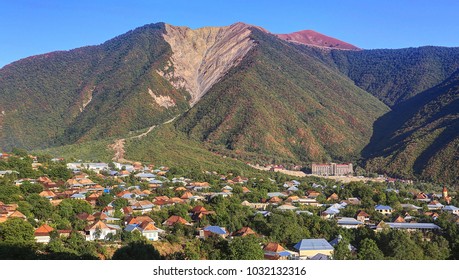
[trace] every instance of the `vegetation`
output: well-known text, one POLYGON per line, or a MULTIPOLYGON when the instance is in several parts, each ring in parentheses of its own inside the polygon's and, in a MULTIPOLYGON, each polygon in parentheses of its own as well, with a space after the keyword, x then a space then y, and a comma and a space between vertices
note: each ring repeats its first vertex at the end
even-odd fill
POLYGON ((459 184, 459 168, 458 164, 459 150, 459 72, 455 72, 451 77, 439 85, 395 106, 392 111, 385 115, 375 123, 374 134, 370 143, 363 151, 363 155, 371 160, 366 163, 367 170, 374 172, 386 172, 406 179, 417 175, 422 179, 449 184, 459 184))
POLYGON ((176 121, 176 127, 194 139, 210 144, 211 149, 221 152, 226 151, 239 157, 262 161, 274 162, 278 159, 291 162, 327 161, 333 159, 348 160, 357 156, 360 151, 368 142, 372 133, 372 123, 389 109, 370 94, 355 86, 352 81, 310 56, 306 56, 289 44, 254 28, 252 37, 258 44, 237 67, 233 69, 217 84, 192 108, 176 121))
POLYGON ((355 84, 378 98, 390 107, 407 100, 416 95, 437 85, 445 80, 459 68, 459 48, 436 47, 432 46, 415 48, 395 49, 382 49, 355 51, 327 50, 309 47, 302 45, 294 45, 303 52, 321 59, 326 64, 337 69, 345 75, 355 82, 355 84))
POLYGON ((33 149, 56 146, 95 139, 104 139, 111 136, 120 135, 154 125, 169 119, 188 108, 187 93, 174 88, 156 72, 169 59, 171 52, 170 46, 163 40, 164 25, 160 23, 143 26, 97 46, 91 46, 63 52, 56 52, 27 58, 8 65, 0 70, 0 112, 0 123, 2 127, 0 134, 0 146, 9 149, 15 146, 33 149), (149 87, 156 95, 167 96, 175 101, 176 106, 167 109, 158 105, 149 94, 149 87))

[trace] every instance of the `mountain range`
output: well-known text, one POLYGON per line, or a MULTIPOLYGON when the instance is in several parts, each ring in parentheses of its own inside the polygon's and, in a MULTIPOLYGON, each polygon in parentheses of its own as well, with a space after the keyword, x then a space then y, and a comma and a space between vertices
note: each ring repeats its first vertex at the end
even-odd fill
POLYGON ((127 155, 143 160, 166 157, 180 146, 180 153, 186 153, 185 145, 193 146, 195 153, 212 157, 219 154, 259 163, 290 163, 305 164, 329 161, 358 161, 369 170, 409 178, 415 177, 450 184, 459 183, 458 83, 459 48, 427 47, 387 50, 364 50, 345 42, 309 30, 286 34, 273 34, 261 27, 240 23, 224 27, 207 27, 196 29, 157 23, 135 29, 99 45, 29 57, 0 68, 0 146, 5 150, 20 147, 32 150, 76 145, 129 137, 135 131, 156 127, 157 140, 150 135, 126 142, 127 155), (171 125, 159 125, 173 118, 171 125), (133 146, 141 150, 133 152, 133 146), (165 144, 167 148, 157 150, 165 144))

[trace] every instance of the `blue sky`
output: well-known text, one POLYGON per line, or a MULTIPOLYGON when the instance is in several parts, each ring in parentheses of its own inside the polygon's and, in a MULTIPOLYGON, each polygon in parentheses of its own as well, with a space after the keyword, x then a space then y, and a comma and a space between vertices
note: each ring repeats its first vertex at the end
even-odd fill
POLYGON ((459 25, 457 21, 457 13, 459 9, 459 0, 386 0, 382 1, 362 0, 270 1, 247 0, 219 1, 207 1, 189 0, 185 1, 163 0, 76 0, 72 1, 56 0, 1 0, 0 5, 0 67, 24 57, 59 50, 66 50, 87 45, 99 44, 113 37, 148 23, 163 22, 195 28, 206 26, 223 26, 239 21, 261 26, 274 33, 287 33, 306 29, 310 29, 342 40, 366 49, 415 47, 424 45, 459 46, 459 25))

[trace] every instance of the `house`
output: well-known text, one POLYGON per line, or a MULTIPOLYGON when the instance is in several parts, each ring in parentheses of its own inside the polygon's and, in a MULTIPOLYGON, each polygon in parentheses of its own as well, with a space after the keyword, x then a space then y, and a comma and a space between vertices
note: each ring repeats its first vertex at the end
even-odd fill
POLYGON ((70 196, 71 199, 81 200, 85 200, 85 198, 86 198, 84 194, 76 193, 70 196))
POLYGON ((376 211, 382 214, 386 215, 390 215, 393 211, 393 210, 390 206, 382 205, 376 205, 375 207, 375 211, 376 211))
POLYGON ((320 192, 313 191, 309 191, 308 194, 308 198, 317 198, 320 194, 320 192))
POLYGON ((138 225, 139 225, 145 221, 150 223, 155 224, 152 218, 148 216, 139 216, 135 217, 131 216, 128 216, 125 221, 126 226, 127 225, 133 225, 131 224, 138 225))
POLYGON ((269 204, 267 203, 251 203, 247 201, 243 201, 241 204, 241 205, 249 207, 254 209, 261 210, 265 210, 269 204))
POLYGON ((154 241, 158 241, 159 239, 159 235, 165 231, 158 228, 151 222, 147 221, 144 221, 140 224, 130 224, 126 226, 125 231, 130 232, 138 231, 145 237, 149 240, 154 241))
POLYGON ((298 209, 298 207, 296 207, 290 204, 285 204, 283 205, 282 205, 276 208, 279 210, 282 211, 292 211, 298 209))
POLYGON ((394 229, 405 230, 410 232, 415 231, 438 231, 442 229, 438 226, 432 223, 386 223, 382 221, 374 228, 377 231, 381 231, 384 229, 389 228, 394 229))
POLYGON ((334 217, 335 215, 339 214, 340 210, 336 208, 330 207, 323 211, 320 215, 322 219, 330 219, 334 217))
POLYGON ((196 206, 191 210, 192 220, 196 221, 200 220, 206 216, 209 215, 215 214, 215 212, 213 211, 209 211, 203 206, 197 205, 199 206, 196 206))
POLYGON ((389 228, 410 231, 438 231, 442 229, 438 226, 432 223, 386 223, 386 224, 389 228))
POLYGON ((282 199, 277 196, 273 196, 275 197, 270 198, 268 202, 271 204, 277 204, 283 201, 282 200, 282 199))
POLYGON ((445 206, 443 205, 437 201, 435 200, 434 200, 430 202, 427 206, 429 210, 433 211, 438 210, 440 210, 445 206))
POLYGON ((406 223, 406 221, 403 217, 399 215, 399 216, 396 217, 393 221, 393 223, 406 223))
POLYGON ((363 225, 363 222, 359 221, 354 218, 348 217, 341 217, 343 218, 339 218, 337 222, 338 226, 341 227, 350 229, 354 229, 359 227, 363 225))
POLYGON ((96 218, 92 215, 84 212, 82 213, 80 213, 76 215, 76 218, 80 220, 90 222, 94 222, 96 218))
POLYGON ((0 171, 0 177, 4 177, 6 175, 10 175, 14 173, 15 174, 19 174, 19 172, 11 170, 2 170, 4 171, 0 171))
POLYGON ((346 200, 345 201, 347 204, 352 205, 360 205, 361 203, 360 199, 359 198, 351 197, 346 200))
POLYGON ((109 226, 100 220, 96 222, 84 228, 87 242, 88 241, 101 240, 103 240, 110 234, 115 235, 117 230, 117 228, 112 225, 109 226))
POLYGON ((251 192, 249 188, 248 190, 248 188, 244 186, 243 188, 242 186, 242 192, 245 194, 251 192))
POLYGON ((335 201, 339 200, 339 198, 337 194, 335 193, 334 193, 328 197, 327 200, 328 201, 335 201))
POLYGON ((450 213, 455 215, 459 215, 459 208, 452 205, 448 205, 444 207, 443 206, 442 211, 450 213))
POLYGON ((50 236, 51 232, 55 229, 46 224, 43 224, 43 225, 36 229, 34 233, 35 241, 38 243, 49 243, 51 237, 50 236))
POLYGON ((18 218, 23 220, 27 220, 27 218, 24 214, 17 210, 16 210, 6 216, 9 218, 18 218))
POLYGON ((314 198, 299 198, 297 201, 299 204, 304 205, 312 206, 316 207, 320 206, 319 202, 314 198))
POLYGON ((401 207, 406 210, 410 211, 415 210, 415 211, 422 210, 422 207, 417 206, 412 204, 401 204, 401 207))
POLYGON ((163 221, 163 225, 168 226, 174 226, 175 224, 190 225, 192 224, 188 222, 183 218, 179 216, 174 215, 170 217, 164 222, 163 221))
POLYGON ((284 193, 278 192, 270 192, 266 194, 271 198, 278 197, 278 198, 283 197, 287 197, 288 195, 284 193))
POLYGON ((294 244, 294 248, 298 251, 300 259, 303 258, 309 258, 314 256, 320 253, 331 257, 333 253, 334 249, 332 245, 324 239, 303 239, 295 245, 294 244))
POLYGON ((278 243, 273 242, 269 242, 263 249, 264 253, 264 258, 268 260, 286 260, 291 256, 290 252, 286 250, 278 243))
POLYGON ((415 195, 415 199, 418 201, 425 202, 429 202, 430 200, 430 199, 427 194, 426 194, 422 192, 419 193, 415 195))
POLYGON ((45 190, 41 192, 40 191, 39 196, 46 198, 50 200, 56 197, 56 194, 54 192, 47 190, 45 190))
POLYGON ((99 197, 100 197, 100 194, 96 193, 94 193, 90 194, 90 195, 86 197, 86 201, 87 201, 93 206, 95 206, 99 197))
POLYGON ((368 222, 370 218, 370 215, 364 211, 362 210, 358 211, 358 212, 355 217, 356 219, 357 220, 363 223, 368 222))
POLYGON ((190 192, 188 191, 184 193, 180 198, 181 199, 186 200, 191 198, 192 196, 193 198, 193 194, 190 192))
POLYGON ((157 175, 155 175, 151 173, 139 173, 134 176, 138 178, 141 180, 149 180, 157 177, 155 176, 157 175))
POLYGON ((132 205, 131 206, 134 212, 139 212, 142 214, 144 214, 152 211, 154 204, 151 202, 147 200, 142 200, 136 202, 132 205))
POLYGON ((200 230, 199 231, 199 238, 203 238, 204 239, 211 236, 219 236, 223 238, 225 238, 229 235, 227 230, 223 227, 215 226, 208 226, 200 230))
POLYGON ((236 237, 242 237, 250 235, 257 235, 255 231, 254 231, 249 227, 244 227, 239 230, 235 232, 233 232, 231 236, 236 237))

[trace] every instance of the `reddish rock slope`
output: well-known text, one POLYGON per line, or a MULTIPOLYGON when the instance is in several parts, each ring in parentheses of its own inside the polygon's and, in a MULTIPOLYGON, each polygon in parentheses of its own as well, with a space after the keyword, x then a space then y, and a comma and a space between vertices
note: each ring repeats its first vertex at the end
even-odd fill
POLYGON ((347 50, 360 50, 360 48, 350 44, 328 36, 319 33, 312 30, 305 30, 287 34, 277 34, 278 37, 284 40, 308 45, 331 48, 347 50))

